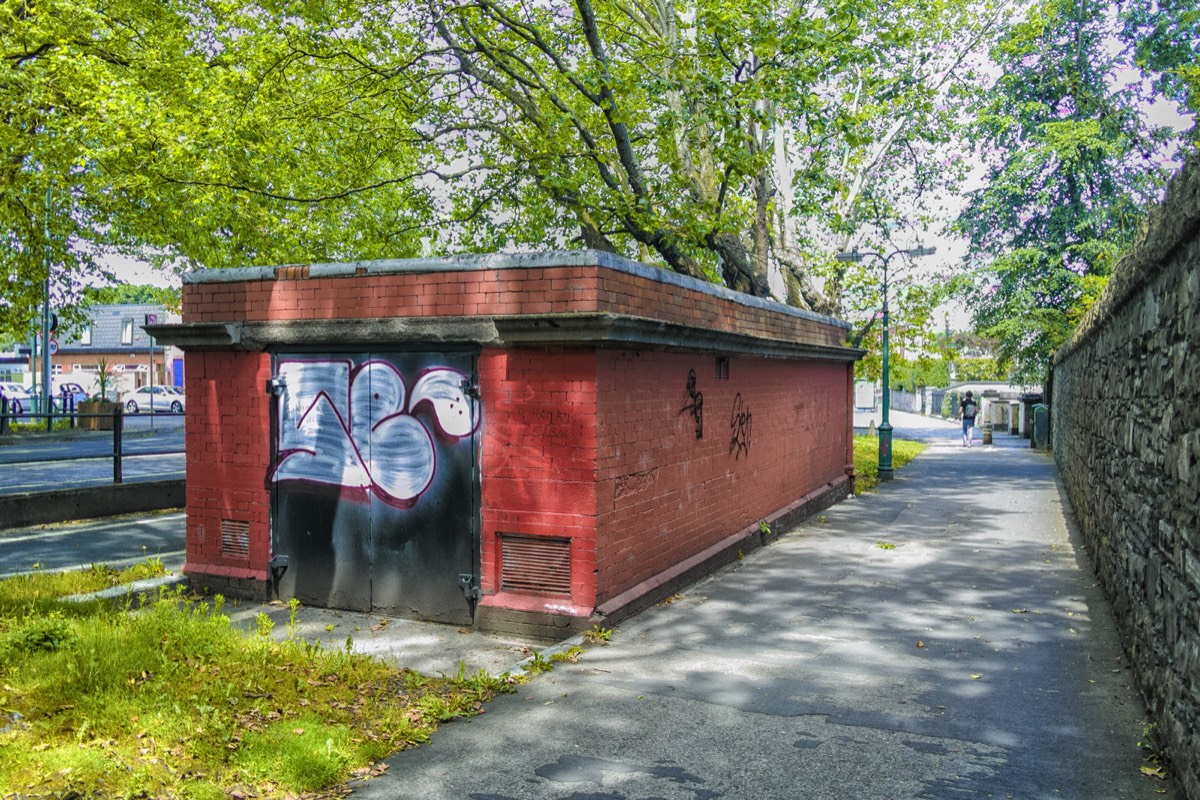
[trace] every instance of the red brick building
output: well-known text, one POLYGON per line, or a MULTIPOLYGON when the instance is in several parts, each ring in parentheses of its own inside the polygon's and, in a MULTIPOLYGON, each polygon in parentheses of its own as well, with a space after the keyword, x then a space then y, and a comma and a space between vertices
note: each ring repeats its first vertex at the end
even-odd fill
POLYGON ((762 541, 765 521, 777 534, 781 526, 846 497, 852 465, 853 363, 862 353, 845 345, 847 324, 601 253, 575 252, 203 271, 185 277, 182 324, 156 327, 153 334, 186 350, 188 573, 195 585, 221 591, 298 597, 309 604, 385 611, 459 623, 569 631, 636 610, 762 541))

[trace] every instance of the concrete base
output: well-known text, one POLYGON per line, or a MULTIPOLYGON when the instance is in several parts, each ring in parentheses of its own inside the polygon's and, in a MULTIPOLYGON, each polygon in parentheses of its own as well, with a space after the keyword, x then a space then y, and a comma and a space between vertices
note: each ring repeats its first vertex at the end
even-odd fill
POLYGON ((139 482, 4 496, 0 496, 0 529, 17 528, 68 521, 178 508, 185 505, 185 480, 164 481, 139 482))

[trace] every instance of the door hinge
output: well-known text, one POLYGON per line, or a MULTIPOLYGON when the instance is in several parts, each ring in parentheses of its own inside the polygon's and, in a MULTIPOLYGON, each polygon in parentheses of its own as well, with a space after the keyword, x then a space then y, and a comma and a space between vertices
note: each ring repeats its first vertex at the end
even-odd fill
POLYGON ((464 395, 476 399, 481 398, 481 391, 477 380, 474 376, 463 378, 460 384, 460 388, 464 395))
POLYGON ((475 577, 471 574, 458 574, 458 583, 468 601, 474 601, 479 598, 480 592, 478 585, 475 582, 475 577))

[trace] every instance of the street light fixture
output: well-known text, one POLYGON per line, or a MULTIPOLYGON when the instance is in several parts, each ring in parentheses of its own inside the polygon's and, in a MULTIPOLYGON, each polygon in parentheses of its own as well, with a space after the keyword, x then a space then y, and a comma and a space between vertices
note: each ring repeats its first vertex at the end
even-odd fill
POLYGON ((878 476, 881 481, 893 480, 892 443, 893 430, 889 421, 890 399, 889 350, 889 284, 888 269, 890 260, 897 255, 905 255, 911 258, 928 256, 936 253, 936 247, 919 245, 909 249, 898 249, 886 255, 878 252, 856 250, 836 253, 835 259, 840 262, 861 263, 866 257, 871 256, 881 260, 883 267, 883 316, 882 367, 883 397, 882 422, 878 429, 879 448, 878 463, 878 476))

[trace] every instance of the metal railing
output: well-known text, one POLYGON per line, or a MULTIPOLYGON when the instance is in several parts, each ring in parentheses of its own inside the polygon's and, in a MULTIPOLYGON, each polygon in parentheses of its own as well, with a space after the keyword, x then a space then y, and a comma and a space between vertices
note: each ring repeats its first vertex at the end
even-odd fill
MULTIPOLYGON (((125 414, 123 405, 117 403, 111 411, 93 412, 78 411, 73 397, 64 397, 64 410, 45 412, 27 411, 23 409, 18 413, 10 413, 10 399, 0 397, 0 435, 12 433, 12 423, 30 420, 44 419, 46 432, 53 432, 55 421, 68 419, 70 430, 81 426, 100 431, 112 429, 112 452, 99 455, 70 455, 68 460, 75 461, 80 460, 113 459, 113 484, 121 484, 124 480, 124 459, 129 458, 182 454, 183 448, 154 452, 141 452, 125 455, 125 414), (85 420, 96 420, 95 427, 83 424, 85 420)), ((143 416, 148 416, 152 427, 154 418, 182 418, 185 412, 161 411, 148 409, 143 416)), ((33 463, 68 459, 49 457, 42 459, 29 459, 19 463, 33 463)))

